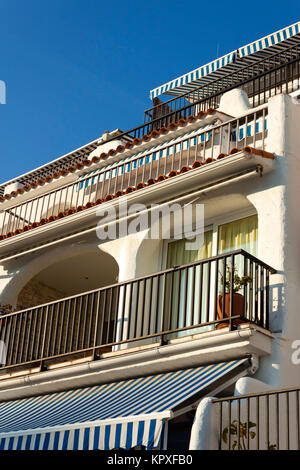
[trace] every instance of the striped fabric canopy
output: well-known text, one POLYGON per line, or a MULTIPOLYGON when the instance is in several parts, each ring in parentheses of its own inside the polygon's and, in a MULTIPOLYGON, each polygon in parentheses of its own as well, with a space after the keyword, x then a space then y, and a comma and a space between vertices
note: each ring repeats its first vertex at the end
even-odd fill
POLYGON ((249 360, 245 358, 238 360, 160 374, 85 388, 0 403, 0 450, 82 450, 124 448, 129 449, 136 446, 144 446, 148 449, 160 448, 165 421, 172 416, 172 410, 198 394, 230 373, 238 374, 249 367, 249 360))
MULTIPOLYGON (((236 56, 236 52, 232 52, 207 64, 198 68, 167 83, 155 89, 150 91, 150 99, 157 97, 162 94, 169 94, 168 92, 174 89, 183 87, 189 83, 198 80, 200 80, 204 77, 220 69, 225 66, 229 66, 235 62, 236 56)), ((229 70, 232 67, 228 67, 229 70)))
POLYGON ((244 57, 248 55, 253 54, 257 52, 273 46, 294 37, 296 34, 300 33, 300 21, 294 24, 271 34, 242 47, 238 49, 239 57, 244 57))
POLYGON ((186 74, 176 78, 150 91, 150 100, 163 94, 172 95, 180 95, 184 93, 192 91, 196 88, 206 84, 211 81, 218 79, 242 68, 254 61, 262 58, 261 51, 265 54, 273 54, 299 43, 300 35, 300 21, 271 34, 242 47, 222 57, 196 69, 186 74))

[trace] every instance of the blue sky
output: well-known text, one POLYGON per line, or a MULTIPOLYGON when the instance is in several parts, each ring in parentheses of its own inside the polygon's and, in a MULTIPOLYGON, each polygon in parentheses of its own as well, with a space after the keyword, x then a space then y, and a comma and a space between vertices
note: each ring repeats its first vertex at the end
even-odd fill
POLYGON ((292 0, 285 3, 277 1, 226 2, 222 1, 206 2, 198 0, 162 0, 158 3, 144 0, 111 1, 86 0, 0 0, 0 42, 1 46, 0 79, 5 81, 7 89, 7 105, 0 105, 0 130, 1 182, 5 181, 58 157, 97 138, 106 130, 118 128, 125 130, 142 124, 144 110, 151 106, 149 90, 216 58, 218 43, 221 55, 299 20, 300 16, 300 0, 292 0))

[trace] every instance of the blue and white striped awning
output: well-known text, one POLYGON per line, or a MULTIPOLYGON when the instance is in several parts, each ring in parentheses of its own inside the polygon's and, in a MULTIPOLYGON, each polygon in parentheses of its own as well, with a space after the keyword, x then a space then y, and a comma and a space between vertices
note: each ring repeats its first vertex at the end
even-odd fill
POLYGON ((129 449, 136 446, 144 446, 148 449, 160 447, 165 421, 172 417, 172 410, 185 403, 194 396, 199 400, 199 393, 209 386, 216 385, 229 374, 233 373, 237 375, 249 367, 249 359, 244 358, 238 360, 182 370, 96 386, 0 403, 0 450, 81 450, 125 448, 129 449))
POLYGON ((297 23, 282 29, 267 36, 251 43, 238 49, 239 57, 244 57, 248 55, 253 54, 280 43, 292 38, 300 32, 300 22, 297 23))
POLYGON ((195 81, 199 81, 206 76, 224 67, 235 62, 236 56, 236 52, 232 52, 207 64, 198 68, 167 83, 155 89, 150 91, 150 99, 157 97, 162 94, 171 94, 170 91, 178 88, 182 88, 190 83, 195 81))
POLYGON ((150 100, 163 94, 172 95, 180 95, 184 93, 193 91, 194 89, 227 75, 244 67, 250 63, 262 58, 261 51, 265 54, 273 54, 300 42, 300 22, 291 25, 253 42, 227 54, 224 56, 194 70, 188 73, 174 79, 150 91, 150 100))

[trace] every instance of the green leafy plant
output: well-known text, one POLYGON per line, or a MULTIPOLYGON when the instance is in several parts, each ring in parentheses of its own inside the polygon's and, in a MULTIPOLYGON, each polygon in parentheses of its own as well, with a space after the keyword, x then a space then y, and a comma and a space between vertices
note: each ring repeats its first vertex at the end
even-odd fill
MULTIPOLYGON (((233 292, 236 293, 243 287, 252 282, 252 279, 249 275, 239 276, 238 272, 235 266, 233 266, 233 292)), ((225 287, 225 293, 229 293, 231 289, 232 270, 227 264, 226 268, 225 287)), ((223 287, 224 283, 224 277, 225 276, 221 275, 221 284, 223 287)))
MULTIPOLYGON (((222 439, 225 444, 228 444, 229 440, 229 431, 231 436, 236 436, 231 445, 231 450, 247 450, 247 446, 248 440, 256 438, 256 432, 252 429, 256 427, 256 423, 250 421, 246 422, 241 422, 237 420, 233 420, 230 426, 224 428, 222 434, 222 439)), ((268 441, 268 450, 277 450, 276 444, 271 444, 268 441)))
POLYGON ((226 445, 229 440, 229 430, 231 436, 238 436, 239 434, 239 438, 235 439, 232 443, 232 450, 247 450, 246 444, 249 434, 249 439, 254 439, 256 435, 255 431, 251 430, 252 428, 256 427, 256 424, 250 421, 244 423, 234 420, 229 426, 223 429, 222 435, 222 439, 226 445))

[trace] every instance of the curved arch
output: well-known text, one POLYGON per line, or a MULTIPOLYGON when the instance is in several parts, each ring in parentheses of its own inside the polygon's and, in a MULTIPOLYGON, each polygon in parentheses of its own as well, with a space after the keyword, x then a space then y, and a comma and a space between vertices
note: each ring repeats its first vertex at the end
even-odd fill
MULTIPOLYGON (((1 293, 1 297, 5 302, 15 306, 16 300, 23 288, 41 273, 46 271, 55 265, 60 266, 72 259, 88 257, 90 262, 96 261, 104 261, 105 266, 110 262, 111 271, 106 270, 105 273, 108 281, 106 285, 116 282, 116 275, 118 275, 119 269, 118 263, 112 255, 108 254, 104 251, 96 244, 87 244, 74 245, 58 247, 51 249, 28 262, 18 270, 8 282, 1 293), (113 275, 110 276, 110 271, 113 275), (112 276, 114 277, 112 283, 112 276)), ((58 279, 62 272, 57 269, 58 279)), ((83 287, 82 291, 87 291, 91 289, 83 287)), ((92 268, 89 264, 86 268, 92 268)), ((65 289, 61 289, 63 293, 65 289)), ((69 294, 74 296, 74 293, 69 294)), ((93 286, 92 288, 97 288, 93 286)))

